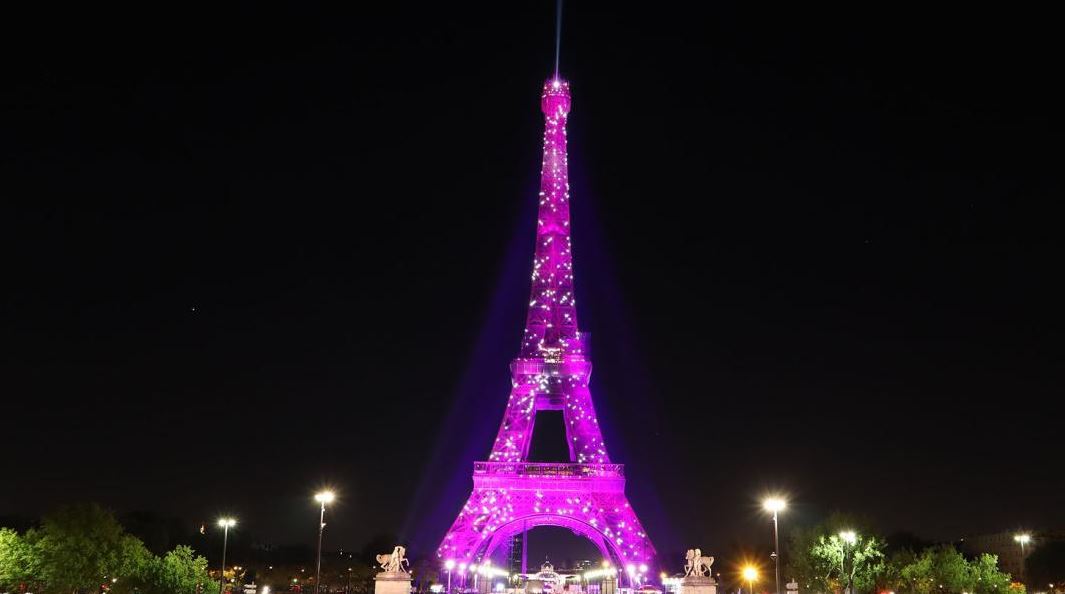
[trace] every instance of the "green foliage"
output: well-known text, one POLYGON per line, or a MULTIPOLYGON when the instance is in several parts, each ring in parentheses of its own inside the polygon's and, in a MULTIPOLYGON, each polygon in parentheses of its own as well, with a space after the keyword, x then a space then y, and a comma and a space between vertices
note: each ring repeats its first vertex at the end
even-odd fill
POLYGON ((145 576, 146 588, 152 594, 191 594, 195 592, 197 584, 203 584, 202 592, 211 592, 215 586, 208 574, 207 561, 204 557, 196 555, 193 549, 187 546, 178 546, 161 558, 156 557, 152 560, 150 572, 145 576))
POLYGON ((970 561, 950 545, 927 548, 918 555, 908 551, 895 555, 889 564, 885 584, 897 592, 909 594, 1006 594, 1012 592, 1010 576, 998 570, 996 556, 985 554, 970 561))
POLYGON ((822 524, 796 532, 791 539, 789 573, 800 583, 800 591, 827 593, 843 592, 852 577, 856 593, 891 591, 902 594, 1024 594, 1024 588, 1011 583, 1011 577, 998 569, 996 556, 988 554, 969 560, 950 545, 927 547, 917 553, 904 548, 894 553, 889 560, 884 558, 884 542, 866 529, 858 530, 855 544, 846 543, 839 535, 840 531, 859 524, 844 516, 835 515, 822 524))
POLYGON ((116 580, 116 590, 120 591, 143 574, 151 557, 141 542, 125 532, 112 515, 94 503, 63 507, 44 518, 41 529, 27 534, 40 564, 38 578, 46 584, 49 591, 62 592, 95 591, 103 584, 116 580))
POLYGON ((856 541, 852 544, 840 537, 840 532, 851 529, 859 523, 843 515, 835 514, 825 522, 805 530, 799 530, 794 533, 788 550, 790 554, 789 573, 800 585, 800 590, 808 590, 816 592, 842 592, 852 583, 854 592, 866 592, 874 589, 884 568, 883 557, 884 541, 865 530, 856 533, 856 541))
POLYGON ((5 528, 0 528, 0 590, 9 591, 18 589, 18 584, 30 582, 37 569, 36 557, 31 545, 15 531, 5 528))
POLYGON ((35 584, 34 591, 46 594, 96 593, 105 584, 111 594, 195 594, 197 584, 203 584, 203 592, 211 592, 211 580, 207 572, 207 561, 189 547, 179 546, 160 558, 149 553, 140 539, 126 533, 110 513, 95 504, 62 507, 45 518, 39 530, 30 530, 22 536, 10 529, 0 529, 0 591, 17 591, 19 583, 35 584))
POLYGON ((976 594, 994 594, 1008 591, 1012 594, 1021 594, 1025 591, 1024 587, 1015 585, 1010 575, 1001 571, 998 566, 998 559, 996 555, 984 553, 969 563, 975 575, 977 583, 973 590, 976 594))

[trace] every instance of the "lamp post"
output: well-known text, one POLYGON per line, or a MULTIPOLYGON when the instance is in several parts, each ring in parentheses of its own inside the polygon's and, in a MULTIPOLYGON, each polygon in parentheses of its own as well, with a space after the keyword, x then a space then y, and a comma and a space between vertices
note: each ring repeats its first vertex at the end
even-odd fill
POLYGON ((1030 543, 1032 537, 1027 533, 1015 534, 1014 538, 1015 542, 1019 543, 1021 548, 1020 570, 1020 574, 1022 577, 1022 582, 1025 577, 1025 553, 1026 545, 1030 543))
POLYGON ((315 594, 319 594, 320 582, 321 557, 323 533, 325 525, 324 520, 324 515, 326 504, 334 501, 336 495, 331 491, 323 491, 315 494, 315 500, 321 504, 321 508, 319 525, 316 569, 315 590, 315 594))
MULTIPOLYGON (((847 549, 847 545, 854 546, 857 541, 857 534, 852 530, 847 530, 839 533, 840 539, 845 543, 843 559, 841 561, 841 570, 845 572, 845 564, 847 549)), ((853 594, 853 584, 854 564, 853 557, 852 560, 851 570, 848 574, 848 585, 846 594, 853 594)))
POLYGON ((220 594, 224 594, 224 581, 225 561, 228 538, 228 532, 229 528, 235 526, 236 520, 232 518, 220 518, 216 524, 224 529, 224 537, 222 557, 220 579, 220 594))
POLYGON ((451 590, 451 573, 455 566, 455 561, 451 559, 447 559, 445 563, 445 567, 447 571, 447 592, 450 594, 451 590))
POLYGON ((786 501, 778 497, 772 497, 764 500, 763 505, 764 509, 772 513, 774 533, 774 548, 772 556, 775 566, 775 590, 776 594, 781 594, 780 569, 780 557, 778 531, 778 512, 782 511, 786 506, 786 501))
POLYGON ((749 590, 749 594, 754 594, 753 585, 755 581, 758 577, 758 571, 755 567, 748 565, 743 568, 742 573, 744 579, 748 582, 749 590))

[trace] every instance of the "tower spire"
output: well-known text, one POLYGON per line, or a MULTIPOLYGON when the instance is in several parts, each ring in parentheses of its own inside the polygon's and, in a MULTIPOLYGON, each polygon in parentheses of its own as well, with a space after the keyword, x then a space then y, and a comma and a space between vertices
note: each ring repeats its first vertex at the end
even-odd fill
POLYGON ((545 124, 535 252, 533 264, 531 294, 521 352, 522 357, 555 356, 581 353, 574 296, 570 227, 569 193, 566 124, 571 105, 569 83, 556 77, 547 81, 544 86, 540 104, 545 118, 545 124))

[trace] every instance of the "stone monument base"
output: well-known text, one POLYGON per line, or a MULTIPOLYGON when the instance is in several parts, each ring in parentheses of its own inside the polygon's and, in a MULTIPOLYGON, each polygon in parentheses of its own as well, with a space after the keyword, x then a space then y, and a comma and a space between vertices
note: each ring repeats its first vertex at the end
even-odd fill
POLYGON ((717 583, 712 577, 706 576, 686 576, 680 580, 678 594, 716 594, 716 589, 717 583))
POLYGON ((391 572, 378 572, 375 577, 375 594, 410 594, 411 590, 411 575, 403 571, 395 571, 391 572))

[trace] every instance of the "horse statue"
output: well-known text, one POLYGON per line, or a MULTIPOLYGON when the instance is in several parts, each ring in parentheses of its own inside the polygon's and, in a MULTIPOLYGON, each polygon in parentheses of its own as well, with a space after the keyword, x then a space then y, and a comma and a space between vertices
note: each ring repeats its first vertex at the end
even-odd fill
POLYGON ((714 561, 714 556, 703 557, 699 548, 687 550, 685 558, 686 559, 685 568, 685 576, 707 576, 712 575, 712 571, 711 567, 714 561))
POLYGON ((391 554, 382 554, 376 555, 376 560, 380 565, 383 571, 388 572, 399 572, 404 570, 404 566, 409 566, 409 562, 405 557, 405 547, 397 545, 391 554))

